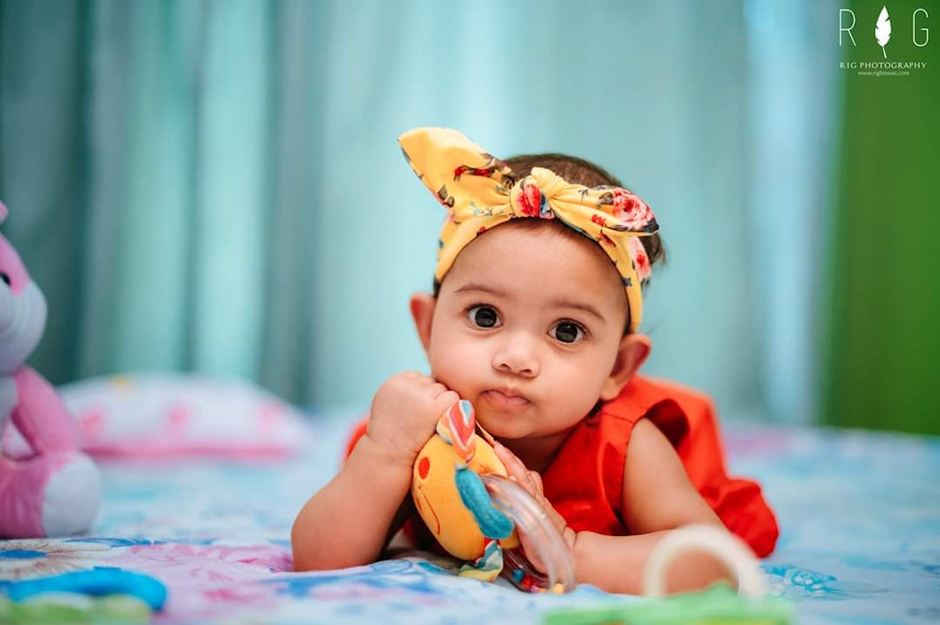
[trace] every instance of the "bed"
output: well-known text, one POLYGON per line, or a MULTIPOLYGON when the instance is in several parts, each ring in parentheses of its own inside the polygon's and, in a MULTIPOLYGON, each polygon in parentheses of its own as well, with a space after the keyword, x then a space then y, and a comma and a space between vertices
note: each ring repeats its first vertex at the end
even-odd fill
MULTIPOLYGON (((0 541, 0 602, 0 621, 21 619, 1 594, 18 582, 103 566, 142 573, 162 581, 168 591, 165 605, 152 617, 158 623, 188 623, 238 620, 257 622, 360 622, 535 623, 562 607, 589 607, 640 599, 609 595, 587 585, 566 596, 524 594, 504 584, 488 584, 456 577, 454 563, 431 554, 416 553, 362 567, 329 572, 300 574, 291 572, 290 527, 298 508, 337 468, 342 444, 356 415, 337 413, 312 413, 296 440, 297 452, 286 458, 259 454, 257 458, 195 455, 171 458, 100 457, 106 493, 100 513, 90 534, 62 539, 0 541)), ((725 436, 733 472, 759 478, 784 530, 775 554, 762 565, 773 593, 793 603, 797 622, 937 622, 940 610, 940 441, 932 438, 850 431, 725 425, 725 436)))

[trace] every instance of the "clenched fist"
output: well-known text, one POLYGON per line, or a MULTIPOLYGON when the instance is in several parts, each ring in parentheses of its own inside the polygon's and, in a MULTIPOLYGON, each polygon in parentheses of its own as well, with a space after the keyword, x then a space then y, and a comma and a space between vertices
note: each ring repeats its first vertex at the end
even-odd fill
POLYGON ((432 378, 413 371, 409 371, 394 375, 384 382, 374 396, 370 411, 370 419, 366 435, 393 461, 411 467, 420 450, 434 433, 437 422, 447 409, 460 400, 458 394, 432 378))

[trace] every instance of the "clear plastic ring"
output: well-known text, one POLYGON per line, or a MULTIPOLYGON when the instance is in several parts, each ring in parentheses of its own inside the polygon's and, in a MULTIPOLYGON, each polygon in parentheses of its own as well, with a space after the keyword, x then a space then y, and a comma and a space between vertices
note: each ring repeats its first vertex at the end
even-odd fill
POLYGON ((526 558, 521 548, 503 551, 504 561, 503 575, 516 587, 531 592, 568 593, 576 587, 576 577, 571 553, 562 537, 544 510, 526 490, 508 478, 494 474, 480 476, 495 505, 511 518, 519 531, 525 532, 530 544, 538 551, 538 557, 547 570, 543 575, 526 558))

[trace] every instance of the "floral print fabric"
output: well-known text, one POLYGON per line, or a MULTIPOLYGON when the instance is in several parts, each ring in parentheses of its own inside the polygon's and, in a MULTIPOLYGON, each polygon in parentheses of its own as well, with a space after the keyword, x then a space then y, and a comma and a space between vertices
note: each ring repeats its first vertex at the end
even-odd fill
MULTIPOLYGON (((359 622, 404 623, 539 623, 546 612, 563 607, 594 606, 613 601, 638 601, 583 586, 565 597, 524 594, 502 583, 490 584, 456 577, 459 562, 424 553, 345 570, 315 573, 291 573, 290 527, 302 503, 335 473, 354 414, 320 419, 314 436, 303 441, 306 452, 289 461, 234 462, 212 459, 165 462, 120 459, 101 463, 106 488, 102 512, 90 535, 61 539, 0 541, 0 602, 6 585, 20 581, 107 565, 159 578, 170 590, 164 610, 156 616, 156 623, 199 623, 237 620, 277 623, 359 622)), ((773 592, 795 602, 796 622, 935 622, 940 610, 940 482, 940 440, 884 434, 803 429, 736 428, 725 425, 730 470, 760 478, 768 499, 777 512, 782 532, 775 555, 762 564, 773 592)))

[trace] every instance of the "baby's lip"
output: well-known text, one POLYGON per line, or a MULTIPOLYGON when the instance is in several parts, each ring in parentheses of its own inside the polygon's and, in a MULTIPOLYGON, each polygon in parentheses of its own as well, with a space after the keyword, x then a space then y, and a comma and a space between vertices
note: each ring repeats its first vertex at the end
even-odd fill
POLYGON ((529 398, 522 394, 518 389, 511 387, 498 387, 485 391, 485 394, 492 394, 496 400, 501 404, 515 405, 518 406, 530 403, 529 398))
POLYGON ((497 391, 508 397, 520 397, 526 399, 526 396, 520 392, 518 388, 513 386, 499 386, 489 390, 497 391))

